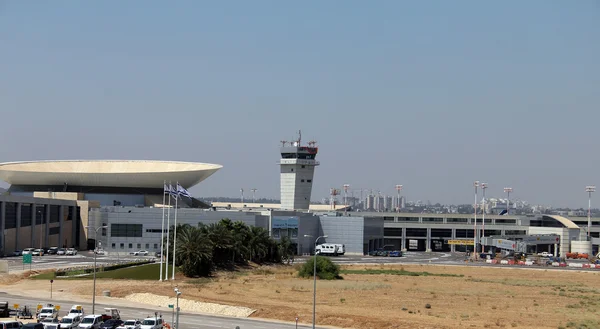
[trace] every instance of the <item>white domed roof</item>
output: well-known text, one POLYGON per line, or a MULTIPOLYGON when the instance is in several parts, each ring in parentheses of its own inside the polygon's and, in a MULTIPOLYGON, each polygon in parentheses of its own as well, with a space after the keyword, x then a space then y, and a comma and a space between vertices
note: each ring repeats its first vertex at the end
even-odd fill
POLYGON ((0 163, 0 179, 14 185, 61 185, 65 184, 79 186, 126 187, 151 188, 162 188, 165 181, 174 183, 178 182, 185 188, 191 187, 206 179, 223 166, 214 164, 187 162, 136 160, 62 160, 60 161, 41 161, 0 163))

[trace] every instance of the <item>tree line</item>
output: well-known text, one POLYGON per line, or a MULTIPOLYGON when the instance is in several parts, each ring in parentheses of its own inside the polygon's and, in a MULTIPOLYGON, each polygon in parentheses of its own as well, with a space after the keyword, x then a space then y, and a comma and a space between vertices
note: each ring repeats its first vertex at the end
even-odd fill
MULTIPOLYGON (((280 263, 285 261, 291 262, 296 252, 295 246, 288 237, 282 237, 280 241, 275 241, 269 234, 268 230, 261 227, 249 226, 240 221, 234 222, 226 218, 216 223, 207 225, 200 223, 197 227, 187 224, 177 225, 176 257, 175 264, 186 277, 208 276, 216 269, 231 269, 238 265, 243 265, 249 262, 262 263, 280 263)), ((173 247, 174 227, 171 226, 169 236, 169 249, 172 253, 173 247)), ((166 251, 167 240, 165 236, 163 255, 166 251)))

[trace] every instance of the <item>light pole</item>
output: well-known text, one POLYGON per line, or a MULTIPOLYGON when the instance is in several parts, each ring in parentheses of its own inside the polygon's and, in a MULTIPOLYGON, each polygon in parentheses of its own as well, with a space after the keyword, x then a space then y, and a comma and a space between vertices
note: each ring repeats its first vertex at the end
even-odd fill
MULTIPOLYGON (((485 234, 485 217, 486 207, 485 194, 485 190, 488 188, 487 183, 481 183, 482 193, 483 191, 482 208, 482 232, 481 237, 483 238, 485 234)), ((482 252, 484 252, 484 247, 482 243, 481 248, 482 246, 482 252)))
POLYGON ((97 252, 96 248, 97 244, 97 233, 99 229, 107 228, 109 226, 101 226, 94 229, 94 228, 90 226, 88 226, 88 231, 91 227, 95 232, 95 236, 94 234, 95 240, 95 247, 93 251, 94 253, 94 261, 93 282, 93 293, 92 310, 92 314, 95 314, 95 303, 96 283, 96 260, 97 252))
POLYGON ((179 297, 181 294, 181 293, 178 288, 175 288, 174 290, 176 293, 176 308, 177 312, 176 321, 175 329, 178 329, 179 327, 179 311, 180 313, 179 304, 179 297))
POLYGON ((347 215, 348 201, 347 199, 348 195, 348 190, 350 187, 350 185, 349 184, 345 184, 343 185, 344 193, 344 200, 345 212, 347 215))
MULTIPOLYGON (((316 321, 316 281, 317 265, 316 267, 317 262, 317 258, 316 247, 319 239, 328 237, 327 235, 323 235, 316 238, 314 246, 315 250, 314 251, 314 260, 313 277, 314 281, 313 294, 313 318, 312 325, 313 329, 315 329, 316 321)), ((311 235, 304 235, 304 237, 314 237, 311 235)))
POLYGON ((252 193, 252 197, 253 203, 256 203, 256 199, 255 196, 257 189, 255 188, 253 188, 251 189, 252 193))
POLYGON ((396 185, 395 187, 397 191, 397 202, 396 207, 397 205, 397 211, 399 214, 401 207, 401 192, 403 188, 403 185, 396 185))
POLYGON ((474 245, 473 243, 474 249, 474 256, 476 260, 477 258, 477 209, 477 205, 478 201, 477 192, 479 184, 479 181, 475 181, 473 185, 474 187, 475 194, 474 211, 474 245))
POLYGON ((510 194, 513 190, 513 188, 509 187, 505 187, 504 190, 505 193, 507 193, 507 203, 506 208, 507 212, 506 215, 510 215, 509 212, 510 194))
POLYGON ((242 203, 241 207, 243 208, 244 207, 243 203, 244 205, 244 189, 242 188, 240 189, 241 195, 241 203, 242 203))
POLYGON ((586 186, 586 192, 588 192, 588 224, 587 235, 588 241, 591 241, 591 236, 590 232, 591 228, 591 195, 594 191, 595 192, 596 187, 594 186, 586 186))

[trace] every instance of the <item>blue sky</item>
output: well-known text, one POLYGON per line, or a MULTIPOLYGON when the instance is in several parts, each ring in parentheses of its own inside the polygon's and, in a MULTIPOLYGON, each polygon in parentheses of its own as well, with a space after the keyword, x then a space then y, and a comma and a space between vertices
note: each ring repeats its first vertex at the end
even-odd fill
POLYGON ((515 198, 559 206, 587 206, 586 184, 600 184, 598 144, 600 111, 600 1, 511 1, 499 3, 472 1, 305 1, 301 2, 255 1, 206 2, 202 1, 50 2, 0 1, 0 139, 0 161, 51 159, 160 159, 208 162, 225 165, 223 169, 191 191, 196 195, 239 196, 239 188, 258 188, 257 196, 278 197, 279 177, 277 165, 279 140, 293 138, 297 130, 319 143, 321 166, 317 168, 313 192, 314 200, 327 195, 330 187, 350 186, 392 193, 395 184, 403 184, 408 199, 447 203, 471 203, 474 179, 489 182, 489 196, 503 196, 502 187, 513 186, 515 198))

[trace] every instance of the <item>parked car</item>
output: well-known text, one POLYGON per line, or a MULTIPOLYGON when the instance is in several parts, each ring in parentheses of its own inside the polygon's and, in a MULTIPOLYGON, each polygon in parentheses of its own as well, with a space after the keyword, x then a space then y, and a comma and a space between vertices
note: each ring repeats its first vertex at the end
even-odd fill
POLYGON ((43 249, 36 249, 31 252, 31 254, 34 256, 43 256, 45 252, 44 251, 43 249))
POLYGON ((44 325, 40 323, 27 323, 22 326, 21 329, 44 329, 44 325))
POLYGON ((46 329, 50 327, 56 329, 58 328, 59 322, 58 317, 46 317, 39 322, 42 323, 44 327, 44 329, 46 329))
POLYGON ((37 320, 40 321, 44 320, 46 318, 57 318, 58 316, 58 311, 55 306, 51 304, 47 304, 46 306, 41 308, 41 309, 37 315, 37 320))
POLYGON ((22 250, 15 250, 14 252, 13 250, 12 256, 22 256, 23 252, 22 250))
POLYGON ((74 248, 67 248, 66 251, 66 255, 75 255, 77 254, 77 250, 74 248))
POLYGON ((141 324, 140 329, 161 329, 163 326, 163 319, 160 317, 156 317, 154 318, 147 318, 143 320, 141 324))
POLYGON ((67 316, 77 316, 82 317, 85 315, 85 311, 83 307, 80 305, 73 305, 70 310, 67 316))
POLYGON ((78 327, 78 326, 81 322, 81 317, 78 315, 67 315, 60 320, 60 329, 74 329, 78 327))
POLYGON ((115 329, 123 324, 123 321, 118 319, 110 319, 106 321, 100 326, 100 328, 107 329, 115 329))
POLYGON ((78 329, 99 329, 103 321, 102 320, 102 316, 100 315, 88 315, 83 318, 81 322, 78 326, 78 329))
POLYGON ((56 254, 59 255, 66 255, 66 250, 64 248, 60 248, 58 249, 56 254))
POLYGON ((126 321, 122 323, 119 327, 121 329, 140 329, 141 325, 141 321, 137 320, 126 320, 126 321))
POLYGON ((24 325, 20 322, 16 321, 0 321, 0 329, 19 329, 24 325))
POLYGON ((148 251, 144 250, 139 250, 141 251, 137 251, 132 254, 135 256, 146 256, 150 253, 148 251))
POLYGON ((35 248, 26 248, 22 251, 22 255, 31 254, 34 252, 35 248))
POLYGON ((47 250, 47 254, 52 255, 56 255, 59 248, 57 247, 51 247, 47 250))

